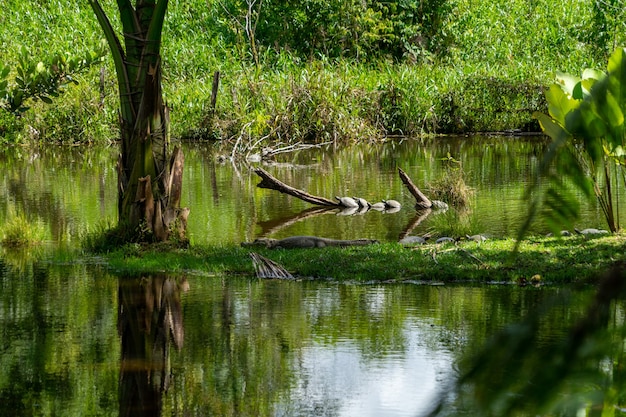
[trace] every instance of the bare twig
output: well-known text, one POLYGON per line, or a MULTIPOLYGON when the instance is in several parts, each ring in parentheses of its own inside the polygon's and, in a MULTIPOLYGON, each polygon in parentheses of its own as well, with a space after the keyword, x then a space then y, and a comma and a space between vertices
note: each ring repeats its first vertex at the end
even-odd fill
POLYGON ((459 247, 457 248, 460 252, 461 251, 477 262, 482 266, 487 266, 487 264, 471 253, 465 249, 459 247))
POLYGON ((231 153, 231 160, 234 160, 235 154, 244 134, 244 131, 247 129, 251 126, 252 122, 247 122, 242 128, 231 153))
POLYGON ((276 155, 282 153, 292 152, 294 151, 315 148, 319 148, 325 145, 333 143, 331 142, 326 142, 318 144, 304 144, 298 141, 297 143, 285 146, 281 148, 274 149, 270 149, 264 156, 271 156, 276 155))

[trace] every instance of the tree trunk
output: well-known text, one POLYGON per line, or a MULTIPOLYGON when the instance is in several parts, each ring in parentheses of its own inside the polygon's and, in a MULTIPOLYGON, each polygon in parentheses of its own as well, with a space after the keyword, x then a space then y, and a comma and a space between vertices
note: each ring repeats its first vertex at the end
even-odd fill
POLYGON ((117 0, 123 30, 125 49, 97 0, 89 0, 107 39, 116 67, 120 96, 121 151, 118 163, 118 226, 123 235, 134 241, 166 241, 173 238, 186 243, 186 229, 189 210, 180 208, 184 156, 178 147, 169 155, 169 116, 167 108, 163 102, 161 86, 161 61, 160 56, 161 36, 168 0, 137 0, 134 8, 129 0, 117 0))

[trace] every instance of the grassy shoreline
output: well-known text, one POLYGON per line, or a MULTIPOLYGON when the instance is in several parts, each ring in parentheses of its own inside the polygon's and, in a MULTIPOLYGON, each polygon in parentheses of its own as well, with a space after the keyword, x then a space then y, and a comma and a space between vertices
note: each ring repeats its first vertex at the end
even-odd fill
POLYGON ((116 273, 132 274, 169 273, 186 273, 203 275, 234 274, 255 275, 249 252, 254 251, 280 264, 300 279, 328 279, 341 282, 355 282, 468 283, 502 283, 521 284, 530 283, 533 276, 539 275, 541 284, 553 285, 577 283, 592 283, 616 261, 625 260, 626 234, 617 234, 611 236, 588 238, 577 236, 567 238, 531 237, 523 240, 517 254, 513 254, 515 239, 492 239, 479 244, 472 242, 459 243, 458 246, 430 244, 408 248, 396 243, 384 243, 363 247, 284 250, 252 249, 235 246, 193 246, 187 249, 174 249, 170 247, 129 245, 105 255, 108 267, 116 273))

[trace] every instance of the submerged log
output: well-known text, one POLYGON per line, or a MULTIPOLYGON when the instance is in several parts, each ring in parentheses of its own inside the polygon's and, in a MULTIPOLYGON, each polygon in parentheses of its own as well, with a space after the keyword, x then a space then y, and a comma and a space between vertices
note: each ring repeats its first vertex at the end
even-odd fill
POLYGON ((263 180, 256 187, 263 188, 272 189, 292 196, 312 204, 326 206, 337 207, 341 206, 339 202, 312 195, 306 192, 294 188, 282 182, 274 177, 266 171, 261 168, 258 168, 254 170, 256 174, 260 176, 263 180))

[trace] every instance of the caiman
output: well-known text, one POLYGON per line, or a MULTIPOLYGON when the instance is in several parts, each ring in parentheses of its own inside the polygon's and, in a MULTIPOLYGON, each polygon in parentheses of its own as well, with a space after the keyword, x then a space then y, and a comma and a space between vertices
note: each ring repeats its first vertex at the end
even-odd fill
POLYGON ((263 246, 271 249, 275 248, 280 249, 313 248, 333 247, 334 246, 340 247, 351 246, 361 246, 379 243, 377 240, 367 239, 345 240, 339 240, 310 236, 294 236, 281 239, 259 238, 252 242, 242 242, 241 245, 247 247, 263 246))

